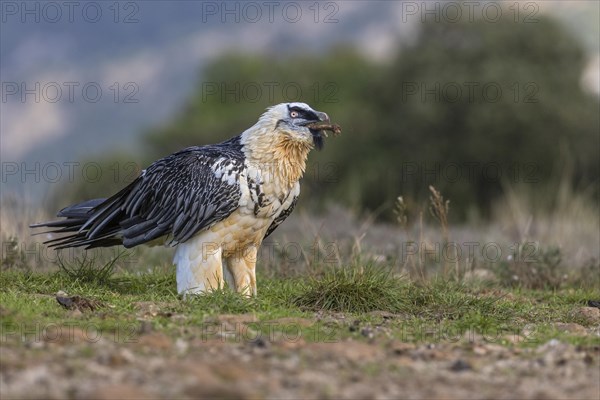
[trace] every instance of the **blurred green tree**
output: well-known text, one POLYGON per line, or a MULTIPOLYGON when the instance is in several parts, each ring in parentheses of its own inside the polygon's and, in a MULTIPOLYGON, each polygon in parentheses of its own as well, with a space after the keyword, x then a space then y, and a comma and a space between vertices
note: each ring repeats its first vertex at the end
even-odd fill
MULTIPOLYGON (((540 186, 557 183, 565 163, 576 159, 575 175, 571 177, 576 185, 588 185, 598 179, 598 99, 588 95, 581 89, 580 80, 586 57, 578 42, 553 20, 540 17, 536 23, 516 23, 508 16, 496 23, 480 20, 475 22, 425 24, 415 44, 402 49, 393 64, 382 78, 381 91, 372 99, 387 117, 380 120, 385 139, 378 142, 377 157, 383 164, 394 165, 399 158, 419 174, 394 175, 392 187, 405 193, 426 195, 428 184, 434 184, 452 199, 454 208, 463 211, 474 202, 485 213, 491 203, 501 192, 503 183, 520 183, 540 186)), ((364 202, 372 206, 384 199, 394 198, 389 188, 373 185, 378 194, 364 202)))

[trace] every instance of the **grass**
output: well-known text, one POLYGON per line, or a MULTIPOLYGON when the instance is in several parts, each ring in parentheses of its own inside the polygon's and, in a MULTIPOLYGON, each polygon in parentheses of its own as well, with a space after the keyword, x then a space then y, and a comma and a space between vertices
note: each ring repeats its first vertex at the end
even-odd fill
POLYGON ((365 267, 335 268, 329 269, 319 276, 309 278, 301 281, 299 294, 293 299, 292 303, 302 309, 317 311, 322 310, 331 311, 361 313, 378 310, 383 310, 397 313, 406 307, 405 296, 407 285, 405 281, 393 275, 391 271, 384 268, 371 265, 365 267))
MULTIPOLYGON (((91 325, 104 332, 117 332, 125 327, 127 334, 137 337, 150 329, 175 337, 182 335, 197 336, 209 331, 218 336, 220 327, 232 332, 238 328, 252 326, 252 332, 271 331, 275 320, 275 334, 298 331, 308 341, 336 340, 349 337, 358 340, 370 340, 369 327, 383 328, 385 337, 420 343, 453 340, 479 334, 500 344, 513 345, 511 338, 518 337, 518 345, 538 344, 554 338, 585 346, 600 346, 600 337, 590 332, 598 323, 585 317, 579 310, 590 300, 600 301, 600 265, 596 259, 583 266, 572 257, 563 257, 563 250, 555 245, 532 250, 524 245, 532 243, 528 225, 519 231, 521 244, 510 257, 490 265, 467 258, 454 263, 444 260, 430 260, 422 251, 394 269, 384 262, 374 261, 361 251, 362 236, 356 238, 350 252, 336 251, 336 262, 314 261, 305 256, 306 269, 290 274, 285 257, 262 261, 267 265, 259 265, 258 297, 248 299, 228 290, 220 290, 210 294, 183 299, 177 294, 174 271, 168 253, 144 250, 139 253, 121 253, 106 260, 105 253, 93 258, 71 253, 70 262, 58 258, 59 271, 49 271, 50 257, 27 257, 43 247, 38 243, 12 237, 28 237, 20 224, 14 224, 13 230, 2 233, 5 241, 0 278, 0 343, 17 342, 23 332, 54 324, 86 327, 91 325), (54 297, 59 290, 89 300, 100 306, 96 310, 79 312, 63 308, 54 297), (473 272, 476 266, 493 274, 492 279, 466 279, 467 272, 473 272), (555 323, 578 324, 590 330, 587 334, 567 332, 555 323), (131 272, 146 265, 155 266, 139 272, 131 272)), ((409 221, 408 205, 399 197, 396 206, 397 221, 408 241, 422 244, 429 241, 423 223, 423 207, 412 212, 419 220, 409 221), (417 233, 408 228, 410 224, 418 227, 417 233)), ((449 203, 436 188, 431 187, 430 212, 437 224, 441 241, 446 244, 452 239, 448 224, 449 203)), ((582 219, 596 221, 584 206, 568 214, 576 223, 582 219)), ((510 202, 513 217, 520 220, 524 212, 516 197, 510 202)))
POLYGON ((360 332, 351 328, 350 321, 359 321, 363 324, 381 325, 381 311, 390 336, 404 341, 421 342, 448 340, 470 334, 479 334, 510 345, 509 335, 526 335, 528 339, 521 344, 539 343, 554 337, 582 345, 600 345, 598 336, 570 334, 558 331, 552 323, 577 323, 589 328, 595 326, 576 311, 588 301, 600 299, 600 289, 573 288, 553 291, 512 288, 501 290, 478 284, 467 284, 440 278, 426 283, 416 283, 393 275, 384 268, 372 266, 326 269, 319 275, 291 280, 273 277, 259 277, 259 297, 247 299, 227 289, 185 300, 176 294, 175 277, 171 270, 157 268, 151 272, 107 274, 106 266, 95 271, 101 279, 95 279, 88 263, 82 263, 79 270, 68 267, 57 272, 41 274, 18 270, 3 271, 0 275, 0 311, 3 343, 22 328, 51 324, 78 326, 92 325, 103 332, 115 332, 126 327, 137 337, 143 329, 142 319, 148 319, 153 329, 172 336, 180 335, 184 331, 189 335, 199 335, 211 326, 210 332, 218 334, 223 315, 234 315, 234 325, 252 326, 255 331, 274 328, 270 322, 285 318, 286 322, 275 327, 280 334, 297 328, 306 340, 340 339, 346 337, 364 338, 360 332), (93 312, 76 313, 62 308, 53 296, 58 290, 95 301, 103 305, 93 312), (158 311, 143 316, 143 304, 153 304, 158 311), (235 315, 251 315, 250 321, 236 319, 235 315))
POLYGON ((97 268, 97 257, 88 257, 88 253, 84 253, 81 257, 76 258, 72 261, 66 261, 60 258, 60 253, 58 253, 58 265, 60 270, 68 277, 76 281, 104 284, 113 282, 116 282, 112 276, 114 272, 114 268, 118 260, 125 254, 124 250, 115 257, 104 263, 105 264, 97 268))

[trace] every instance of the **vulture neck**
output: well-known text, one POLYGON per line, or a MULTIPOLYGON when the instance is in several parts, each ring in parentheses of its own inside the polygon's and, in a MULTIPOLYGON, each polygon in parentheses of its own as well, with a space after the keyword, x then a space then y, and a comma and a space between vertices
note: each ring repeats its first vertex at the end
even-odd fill
POLYGON ((312 143, 306 143, 295 140, 284 132, 275 132, 271 129, 263 129, 251 133, 243 132, 241 141, 245 148, 244 150, 246 157, 251 164, 259 168, 263 173, 266 172, 289 189, 297 183, 302 177, 305 171, 308 154, 313 147, 312 143))

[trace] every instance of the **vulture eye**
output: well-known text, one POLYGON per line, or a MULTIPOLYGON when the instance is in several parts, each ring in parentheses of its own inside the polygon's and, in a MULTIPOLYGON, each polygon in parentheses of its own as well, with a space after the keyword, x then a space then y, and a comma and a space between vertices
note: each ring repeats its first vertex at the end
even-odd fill
POLYGON ((297 118, 299 116, 299 112, 295 111, 291 111, 290 113, 290 117, 293 118, 297 118))

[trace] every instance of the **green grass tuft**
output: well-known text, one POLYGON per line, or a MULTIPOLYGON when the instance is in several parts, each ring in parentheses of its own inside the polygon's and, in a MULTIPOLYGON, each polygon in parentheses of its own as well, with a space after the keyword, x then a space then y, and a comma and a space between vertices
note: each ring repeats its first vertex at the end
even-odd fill
POLYGON ((364 267, 352 266, 345 268, 338 268, 326 270, 321 276, 308 278, 301 286, 301 292, 291 301, 298 307, 309 310, 321 310, 359 313, 379 310, 383 311, 396 312, 403 310, 405 306, 404 295, 407 285, 402 279, 392 274, 389 269, 368 265, 364 267))
POLYGON ((67 262, 60 258, 60 251, 58 254, 58 264, 60 271, 73 280, 85 283, 93 283, 101 285, 107 284, 113 275, 116 262, 122 257, 125 252, 120 253, 100 267, 96 266, 97 262, 96 257, 88 257, 87 251, 83 256, 75 258, 72 262, 67 262))

